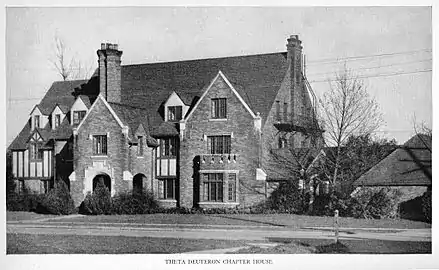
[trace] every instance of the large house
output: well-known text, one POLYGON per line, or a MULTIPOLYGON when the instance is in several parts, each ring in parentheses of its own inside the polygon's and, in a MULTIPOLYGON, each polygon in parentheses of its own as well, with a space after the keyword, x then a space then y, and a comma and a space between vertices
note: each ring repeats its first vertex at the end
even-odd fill
POLYGON ((153 192, 163 206, 200 207, 246 207, 261 201, 268 196, 273 187, 270 180, 279 179, 283 166, 270 158, 270 151, 290 147, 305 147, 314 142, 306 135, 307 127, 315 120, 312 90, 303 73, 302 46, 297 34, 287 39, 287 52, 206 59, 133 65, 121 65, 122 52, 116 44, 102 44, 97 52, 99 67, 89 80, 55 82, 38 105, 31 111, 29 121, 10 146, 13 162, 13 174, 19 189, 25 187, 36 192, 47 192, 53 185, 54 179, 66 181, 76 205, 80 204, 88 192, 93 192, 98 181, 103 181, 113 195, 135 189, 146 189, 153 192))

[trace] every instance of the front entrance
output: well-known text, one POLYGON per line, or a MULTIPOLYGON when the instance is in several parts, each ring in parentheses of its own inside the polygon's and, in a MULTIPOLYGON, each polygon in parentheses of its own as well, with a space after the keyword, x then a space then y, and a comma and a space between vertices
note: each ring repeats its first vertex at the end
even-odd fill
POLYGON ((111 177, 106 174, 97 174, 93 179, 93 192, 94 192, 98 184, 98 183, 102 183, 109 191, 111 194, 111 177))

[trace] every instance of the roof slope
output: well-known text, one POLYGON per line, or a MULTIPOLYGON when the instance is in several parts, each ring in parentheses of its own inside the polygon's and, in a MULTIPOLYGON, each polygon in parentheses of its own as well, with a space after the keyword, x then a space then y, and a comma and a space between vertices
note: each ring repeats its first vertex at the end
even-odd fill
POLYGON ((162 121, 160 108, 174 90, 188 105, 194 103, 194 98, 201 96, 204 89, 218 73, 221 70, 255 114, 259 112, 264 122, 284 78, 287 68, 286 53, 265 54, 183 61, 122 66, 122 99, 124 103, 147 109, 150 117, 150 125, 159 126, 162 121))
POLYGON ((42 114, 47 115, 51 113, 56 103, 59 105, 61 109, 68 107, 69 109, 75 101, 75 97, 72 94, 75 88, 79 87, 81 84, 85 84, 88 80, 76 80, 72 81, 60 81, 54 82, 41 101, 38 106, 40 109, 42 114))
POLYGON ((431 151, 431 137, 422 134, 420 135, 416 135, 409 140, 402 146, 398 148, 358 178, 353 184, 357 186, 389 186, 412 185, 431 185, 431 162, 432 158, 431 151))
POLYGON ((141 123, 144 129, 148 136, 147 140, 149 145, 155 146, 155 140, 149 137, 149 128, 148 119, 145 109, 137 108, 132 106, 116 103, 109 102, 109 104, 116 114, 119 117, 123 124, 127 125, 129 128, 129 136, 132 140, 136 141, 135 133, 141 123))

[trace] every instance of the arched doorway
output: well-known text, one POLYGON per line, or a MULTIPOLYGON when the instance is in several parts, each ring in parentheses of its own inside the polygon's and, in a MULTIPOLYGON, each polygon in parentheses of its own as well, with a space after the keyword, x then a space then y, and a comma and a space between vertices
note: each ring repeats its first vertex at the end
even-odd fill
POLYGON ((99 182, 100 182, 106 186, 111 194, 111 177, 106 174, 97 174, 93 179, 93 192, 94 192, 99 182))
POLYGON ((143 189, 143 184, 144 180, 146 183, 146 176, 140 173, 138 174, 136 174, 133 178, 133 192, 141 192, 143 189))

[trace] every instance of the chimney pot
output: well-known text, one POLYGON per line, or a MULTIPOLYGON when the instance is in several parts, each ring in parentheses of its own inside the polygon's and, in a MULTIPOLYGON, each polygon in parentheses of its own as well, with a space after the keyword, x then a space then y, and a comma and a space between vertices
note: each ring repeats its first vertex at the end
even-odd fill
POLYGON ((101 50, 104 50, 105 48, 105 43, 101 43, 101 50))

